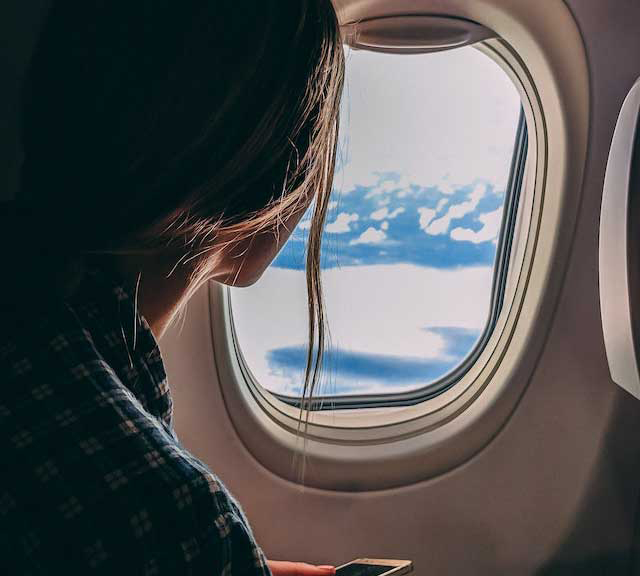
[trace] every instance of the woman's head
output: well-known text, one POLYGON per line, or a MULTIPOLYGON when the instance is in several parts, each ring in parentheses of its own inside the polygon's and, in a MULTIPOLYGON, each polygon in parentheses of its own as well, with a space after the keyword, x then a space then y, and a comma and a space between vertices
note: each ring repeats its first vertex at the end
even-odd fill
POLYGON ((234 225, 237 230, 250 221, 267 225, 266 209, 287 213, 318 192, 322 172, 331 160, 342 73, 342 56, 336 19, 329 0, 258 0, 254 2, 195 0, 177 3, 168 1, 106 2, 91 0, 81 3, 54 2, 31 68, 25 95, 25 157, 22 196, 55 234, 55 241, 64 249, 102 251, 164 247, 177 241, 209 244, 213 227, 234 225), (301 184, 306 191, 294 191, 301 184))
POLYGON ((339 103, 344 67, 338 24, 330 0, 256 0, 250 3, 233 0, 140 0, 133 2, 88 0, 82 3, 54 1, 27 79, 24 102, 24 160, 19 211, 38 232, 32 242, 44 252, 70 259, 90 253, 121 254, 156 252, 174 255, 177 265, 188 266, 192 287, 211 276, 228 283, 248 284, 257 278, 312 199, 316 200, 307 257, 311 335, 312 345, 323 322, 319 276, 319 243, 333 172, 339 103))

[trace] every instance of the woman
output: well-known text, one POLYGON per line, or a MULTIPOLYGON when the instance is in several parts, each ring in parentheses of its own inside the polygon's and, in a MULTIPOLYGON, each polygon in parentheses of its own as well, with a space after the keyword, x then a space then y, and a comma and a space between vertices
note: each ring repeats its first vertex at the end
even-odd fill
MULTIPOLYGON (((2 290, 6 309, 0 347, 0 444, 6 465, 0 477, 0 544, 2 573, 247 574, 332 574, 334 568, 267 562, 252 536, 245 516, 219 480, 180 444, 173 431, 171 400, 156 341, 193 292, 209 278, 230 285, 249 285, 260 276, 314 198, 315 204, 307 261, 311 350, 322 351, 322 310, 319 277, 319 242, 331 186, 344 65, 338 25, 330 0, 187 0, 87 1, 53 3, 29 72, 24 94, 24 157, 21 188, 4 225, 3 258, 6 275, 2 290)), ((306 388, 313 390, 319 358, 309 353, 306 388)))

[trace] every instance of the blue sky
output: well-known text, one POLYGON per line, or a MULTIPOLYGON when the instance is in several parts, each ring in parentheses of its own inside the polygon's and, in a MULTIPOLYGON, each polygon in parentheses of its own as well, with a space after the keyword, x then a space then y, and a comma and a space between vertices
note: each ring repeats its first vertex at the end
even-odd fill
MULTIPOLYGON (((519 95, 510 80, 495 62, 472 47, 434 54, 403 56, 348 51, 346 86, 342 102, 338 164, 323 240, 323 283, 331 338, 319 393, 328 395, 386 393, 422 388, 453 370, 473 348, 488 318, 493 266, 520 107, 519 95)), ((310 219, 306 216, 262 279, 254 287, 232 290, 232 304, 239 343, 247 365, 258 381, 269 390, 289 395, 300 395, 306 348, 306 299, 304 273, 304 247, 310 219)))

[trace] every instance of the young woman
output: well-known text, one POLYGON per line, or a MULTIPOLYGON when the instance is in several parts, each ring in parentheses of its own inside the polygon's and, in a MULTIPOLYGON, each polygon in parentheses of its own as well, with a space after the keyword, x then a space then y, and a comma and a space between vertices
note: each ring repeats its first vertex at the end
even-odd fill
MULTIPOLYGON (((3 223, 3 319, 0 340, 0 446, 5 464, 0 475, 0 572, 4 574, 205 574, 210 575, 333 574, 333 568, 265 561, 239 506, 208 468, 183 448, 173 432, 171 397, 156 342, 178 310, 204 281, 214 280, 232 285, 249 285, 260 276, 311 202, 316 200, 307 259, 311 350, 322 350, 322 310, 319 277, 319 240, 331 188, 344 64, 338 24, 330 0, 164 0, 53 2, 25 84, 22 183, 3 223)), ((313 387, 318 358, 309 353, 307 388, 313 387)))

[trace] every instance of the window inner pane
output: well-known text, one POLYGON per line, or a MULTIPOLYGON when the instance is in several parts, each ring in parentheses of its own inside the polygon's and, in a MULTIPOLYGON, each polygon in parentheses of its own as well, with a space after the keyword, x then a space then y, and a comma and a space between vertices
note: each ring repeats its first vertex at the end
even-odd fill
MULTIPOLYGON (((473 348, 488 321, 494 261, 521 104, 517 90, 503 70, 486 55, 470 46, 456 50, 424 55, 394 55, 348 50, 346 84, 342 102, 339 153, 332 200, 323 239, 323 280, 331 339, 318 395, 395 393, 426 387, 455 369, 473 348)), ((249 288, 231 290, 231 302, 239 347, 249 368, 259 384, 273 392, 297 397, 302 391, 307 335, 304 250, 310 215, 306 215, 261 281, 249 288)))

